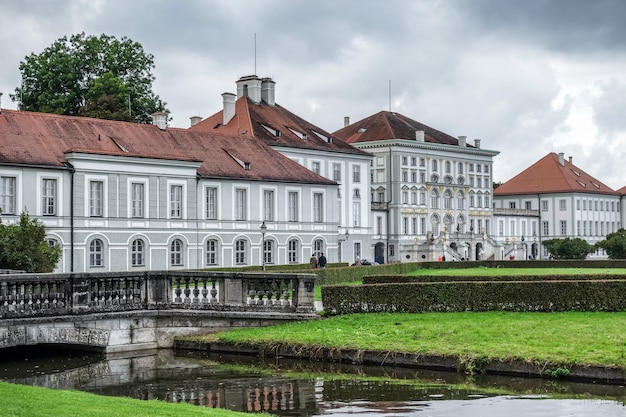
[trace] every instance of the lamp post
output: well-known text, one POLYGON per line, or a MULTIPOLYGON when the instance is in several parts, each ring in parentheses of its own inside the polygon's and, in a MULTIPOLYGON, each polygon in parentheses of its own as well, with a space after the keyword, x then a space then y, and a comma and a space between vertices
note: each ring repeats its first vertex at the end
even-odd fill
POLYGON ((262 249, 261 253, 262 259, 262 270, 265 271, 265 244, 265 234, 267 230, 267 226, 266 225, 264 220, 260 228, 262 233, 262 249))

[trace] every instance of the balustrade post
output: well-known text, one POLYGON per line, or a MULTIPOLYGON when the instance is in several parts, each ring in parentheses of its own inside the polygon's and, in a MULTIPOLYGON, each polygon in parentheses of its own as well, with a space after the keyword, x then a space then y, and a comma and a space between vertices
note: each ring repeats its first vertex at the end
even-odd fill
POLYGON ((73 312, 79 313, 82 311, 89 310, 91 302, 91 281, 86 274, 70 274, 71 288, 71 293, 72 305, 70 306, 73 312))
POLYGON ((297 288, 293 300, 297 309, 301 311, 308 311, 315 312, 314 297, 314 288, 317 275, 313 274, 295 274, 296 285, 293 286, 297 288))
POLYGON ((166 272, 146 272, 147 298, 147 304, 149 309, 158 309, 167 307, 171 304, 173 295, 172 292, 172 285, 171 281, 172 277, 166 272))
MULTIPOLYGON (((246 289, 244 288, 243 281, 244 283, 243 275, 239 273, 233 273, 224 278, 223 299, 224 305, 241 306, 246 303, 246 289)), ((222 288, 220 288, 220 293, 222 293, 222 288)), ((222 301, 222 297, 220 296, 220 301, 222 301)))

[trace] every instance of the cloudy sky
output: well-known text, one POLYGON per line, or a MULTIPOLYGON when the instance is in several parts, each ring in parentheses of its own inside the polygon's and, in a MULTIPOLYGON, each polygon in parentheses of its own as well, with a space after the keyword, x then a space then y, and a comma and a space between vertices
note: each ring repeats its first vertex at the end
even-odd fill
POLYGON ((382 110, 393 110, 452 135, 482 139, 482 147, 502 152, 495 158, 494 181, 505 181, 550 152, 564 152, 577 166, 616 190, 626 185, 626 4, 623 0, 217 0, 2 0, 0 7, 0 88, 3 108, 17 108, 8 96, 20 83, 19 63, 30 53, 38 54, 60 37, 77 33, 125 36, 141 44, 155 59, 155 90, 173 114, 172 126, 188 128, 190 115, 208 116, 222 108, 222 92, 235 92, 235 80, 253 73, 276 80, 276 102, 329 132, 342 128, 344 115, 354 122, 382 110))

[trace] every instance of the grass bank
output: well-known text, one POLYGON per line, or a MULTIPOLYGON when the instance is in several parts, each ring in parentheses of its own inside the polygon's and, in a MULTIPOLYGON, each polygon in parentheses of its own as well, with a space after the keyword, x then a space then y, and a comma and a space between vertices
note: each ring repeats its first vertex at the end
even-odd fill
POLYGON ((32 387, 0 382, 0 414, 4 417, 148 417, 187 417, 192 416, 221 417, 239 417, 248 416, 248 414, 219 409, 207 408, 189 404, 154 401, 136 400, 127 398, 109 397, 74 391, 55 390, 37 387, 32 387))
POLYGON ((339 349, 356 349, 476 358, 505 361, 516 360, 543 363, 626 368, 626 335, 623 331, 626 326, 626 313, 584 313, 578 312, 556 313, 467 312, 463 313, 383 314, 359 314, 334 317, 322 320, 294 323, 267 328, 243 329, 191 338, 201 342, 221 341, 229 343, 272 344, 286 344, 339 349))

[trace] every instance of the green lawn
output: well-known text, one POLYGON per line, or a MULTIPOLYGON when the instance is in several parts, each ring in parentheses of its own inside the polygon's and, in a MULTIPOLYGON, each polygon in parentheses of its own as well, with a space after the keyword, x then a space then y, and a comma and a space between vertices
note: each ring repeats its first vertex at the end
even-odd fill
POLYGON ((485 358, 506 360, 515 359, 542 363, 616 366, 626 369, 626 313, 583 313, 579 312, 555 313, 467 312, 463 313, 383 314, 356 314, 266 328, 235 330, 199 338, 207 341, 218 340, 237 342, 280 344, 302 344, 314 347, 343 348, 431 354, 450 355, 473 358, 485 358))
POLYGON ((219 409, 208 408, 184 403, 170 403, 158 401, 149 401, 124 398, 101 396, 73 391, 55 390, 38 387, 32 387, 0 382, 0 415, 4 417, 187 417, 191 416, 222 417, 244 417, 248 414, 219 409))

